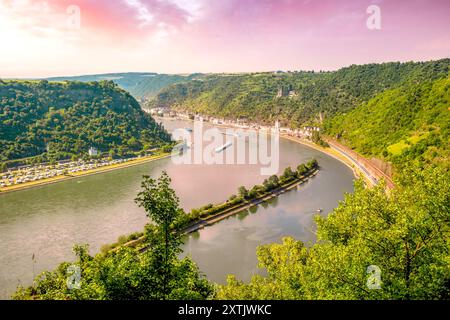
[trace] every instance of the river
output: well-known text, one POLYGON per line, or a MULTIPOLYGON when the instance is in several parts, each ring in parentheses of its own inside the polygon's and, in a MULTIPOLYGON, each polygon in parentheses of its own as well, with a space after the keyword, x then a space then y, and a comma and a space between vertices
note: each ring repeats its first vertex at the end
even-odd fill
MULTIPOLYGON (((140 231, 148 221, 143 210, 134 203, 143 175, 158 176, 165 169, 172 178, 172 185, 180 199, 181 205, 186 211, 210 203, 222 202, 237 192, 237 188, 242 185, 250 187, 263 181, 259 165, 208 165, 204 164, 178 165, 167 158, 161 160, 105 173, 61 182, 0 196, 0 298, 7 299, 19 284, 29 285, 33 277, 43 271, 54 269, 61 261, 73 261, 72 244, 89 244, 91 253, 97 253, 103 244, 115 242, 118 236, 140 231)), ((184 252, 195 260, 202 271, 213 281, 224 283, 227 274, 234 274, 243 280, 249 280, 252 274, 262 272, 257 269, 256 249, 258 245, 280 241, 283 236, 292 236, 310 244, 315 241, 313 217, 319 207, 323 209, 322 215, 329 213, 343 198, 345 193, 353 190, 353 174, 349 168, 335 159, 318 151, 285 139, 280 139, 280 173, 288 166, 296 166, 313 158, 317 159, 321 168, 318 175, 297 189, 286 193, 269 203, 225 220, 186 237, 184 252)), ((178 128, 192 127, 192 123, 178 120, 162 120, 168 131, 178 128)))

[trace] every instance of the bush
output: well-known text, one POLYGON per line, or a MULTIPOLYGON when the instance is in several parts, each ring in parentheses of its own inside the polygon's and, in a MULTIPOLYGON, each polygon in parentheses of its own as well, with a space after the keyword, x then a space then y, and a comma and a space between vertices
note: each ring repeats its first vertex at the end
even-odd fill
POLYGON ((313 159, 306 164, 306 168, 309 170, 314 169, 318 167, 318 163, 316 159, 313 159))
POLYGON ((306 164, 302 164, 297 167, 297 172, 298 176, 302 176, 306 174, 308 172, 308 168, 304 165, 306 164))
POLYGON ((128 236, 124 235, 123 235, 119 236, 119 237, 117 242, 121 245, 122 245, 128 242, 128 236))

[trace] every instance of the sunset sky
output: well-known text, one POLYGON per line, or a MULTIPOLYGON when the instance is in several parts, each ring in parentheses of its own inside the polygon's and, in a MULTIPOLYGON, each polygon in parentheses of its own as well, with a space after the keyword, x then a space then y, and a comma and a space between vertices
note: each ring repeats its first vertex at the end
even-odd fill
POLYGON ((1 44, 0 77, 40 77, 114 72, 143 71, 166 73, 269 71, 276 70, 332 70, 353 64, 390 61, 428 60, 450 57, 450 1, 446 0, 46 0, 0 0, 0 30, 1 44), (381 30, 370 30, 365 23, 370 15, 367 10, 373 4, 381 9, 381 30))

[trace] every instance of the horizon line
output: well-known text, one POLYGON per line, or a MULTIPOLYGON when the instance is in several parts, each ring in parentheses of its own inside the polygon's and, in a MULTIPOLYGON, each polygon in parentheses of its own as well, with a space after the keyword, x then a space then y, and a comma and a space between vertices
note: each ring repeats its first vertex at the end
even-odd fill
POLYGON ((91 76, 127 74, 146 74, 161 75, 184 76, 189 76, 194 74, 209 75, 214 75, 229 74, 233 75, 248 74, 275 73, 279 72, 288 73, 311 73, 309 72, 319 73, 334 72, 354 66, 377 65, 393 63, 399 63, 403 64, 408 63, 422 63, 450 59, 450 55, 440 58, 424 60, 392 60, 380 62, 371 62, 359 64, 350 64, 337 68, 329 69, 323 68, 325 69, 317 68, 308 70, 304 69, 297 69, 285 70, 281 69, 273 70, 247 71, 234 71, 228 72, 224 71, 220 72, 192 72, 168 73, 152 71, 128 71, 108 72, 84 73, 68 75, 52 75, 44 77, 6 77, 0 76, 0 80, 43 80, 57 78, 71 78, 91 76))

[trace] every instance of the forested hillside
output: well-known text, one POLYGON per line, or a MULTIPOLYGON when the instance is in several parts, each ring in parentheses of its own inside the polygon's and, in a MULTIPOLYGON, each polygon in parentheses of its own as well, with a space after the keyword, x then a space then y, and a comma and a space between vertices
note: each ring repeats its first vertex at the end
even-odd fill
POLYGON ((82 82, 103 81, 112 81, 125 90, 131 93, 136 99, 147 99, 155 96, 162 89, 168 86, 179 82, 193 80, 191 79, 201 78, 201 74, 181 75, 175 75, 152 73, 112 73, 108 74, 86 75, 81 76, 48 78, 47 81, 78 81, 82 82))
POLYGON ((278 119, 294 127, 309 123, 321 123, 321 119, 326 119, 338 113, 349 111, 374 97, 383 91, 408 84, 413 84, 445 77, 448 73, 450 58, 436 61, 422 62, 372 64, 359 66, 354 65, 334 72, 323 72, 261 73, 238 75, 213 75, 207 76, 203 79, 180 83, 168 87, 162 90, 154 100, 150 102, 150 107, 171 107, 178 110, 193 111, 215 116, 232 118, 243 117, 261 122, 273 122, 278 119))
POLYGON ((388 196, 382 185, 372 188, 365 188, 360 181, 356 186, 354 194, 348 195, 327 218, 317 217, 318 231, 318 242, 310 246, 289 237, 283 239, 282 243, 265 245, 258 248, 259 265, 267 270, 268 276, 256 276, 247 284, 230 275, 227 286, 221 286, 215 297, 219 299, 319 299, 382 300, 437 299, 446 300, 450 299, 450 267, 449 242, 450 228, 449 193, 449 170, 437 167, 423 170, 409 170, 402 175, 402 179, 388 196))
POLYGON ((169 134, 162 128, 148 115, 141 110, 140 106, 132 96, 110 81, 88 83, 72 82, 61 83, 42 81, 0 81, 0 161, 36 156, 45 154, 47 158, 59 159, 86 154, 91 146, 107 152, 113 149, 120 152, 135 151, 160 145, 170 140, 169 134))
POLYGON ((449 145, 450 113, 450 77, 433 81, 426 81, 420 84, 410 83, 395 89, 385 91, 352 111, 335 117, 326 122, 325 130, 328 135, 337 137, 343 142, 365 155, 370 156, 382 157, 400 166, 411 161, 430 163, 435 162, 443 163, 450 158, 449 145))
MULTIPOLYGON (((354 66, 330 73, 293 73, 230 75, 211 75, 204 79, 174 85, 161 92, 150 106, 166 106, 218 116, 235 117, 242 116, 263 122, 280 119, 291 125, 318 122, 318 113, 324 116, 323 128, 328 135, 336 137, 365 155, 380 157, 393 162, 397 170, 394 189, 387 191, 382 182, 372 188, 366 188, 362 180, 356 181, 354 193, 348 194, 327 217, 316 216, 318 242, 309 245, 288 236, 277 243, 259 247, 257 253, 260 267, 266 270, 266 276, 255 276, 247 284, 231 275, 226 285, 214 285, 204 278, 196 265, 190 258, 178 259, 182 241, 180 234, 171 231, 177 220, 185 218, 165 172, 158 181, 145 176, 137 202, 157 224, 147 226, 144 243, 150 248, 142 254, 137 250, 126 247, 91 257, 85 247, 76 247, 77 264, 84 275, 81 290, 67 289, 67 262, 56 270, 39 275, 32 287, 17 289, 15 299, 255 299, 384 299, 391 300, 450 299, 450 218, 449 201, 450 189, 449 152, 450 96, 449 59, 434 62, 354 66)), ((121 97, 131 97, 108 82, 85 85, 101 90, 111 90, 121 97)), ((46 116, 46 126, 58 125, 61 117, 46 116)), ((23 111, 9 118, 22 124, 28 113, 23 111)), ((137 104, 133 103, 126 114, 142 114, 137 104)), ((87 90, 68 90, 86 100, 87 90)), ((91 98, 89 105, 117 105, 111 102, 103 103, 91 98)), ((14 101, 28 101, 27 94, 15 95, 14 101)), ((165 135, 157 126, 155 133, 163 140, 165 135)), ((82 85, 66 83, 54 85, 68 87, 82 85)), ((44 82, 32 84, 46 88, 50 85, 44 82)), ((90 128, 81 121, 76 127, 90 128)), ((1 112, 9 115, 10 108, 1 112)), ((131 131, 123 129, 122 136, 131 131)), ((58 114, 53 110, 44 114, 58 114)), ((42 92, 53 93, 49 88, 42 92)))

